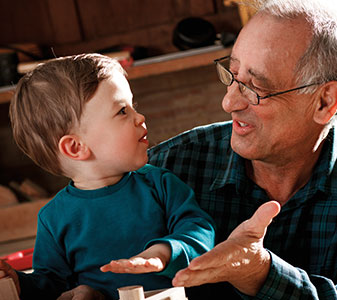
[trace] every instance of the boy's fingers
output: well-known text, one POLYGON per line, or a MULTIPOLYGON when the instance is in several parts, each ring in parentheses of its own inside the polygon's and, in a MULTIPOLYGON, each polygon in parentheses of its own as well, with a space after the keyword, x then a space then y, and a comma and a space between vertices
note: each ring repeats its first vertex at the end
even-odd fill
POLYGON ((7 263, 3 260, 0 259, 0 278, 2 278, 6 276, 10 276, 13 280, 17 290, 18 294, 20 294, 20 290, 21 292, 18 276, 13 268, 7 263))
POLYGON ((105 265, 101 267, 100 266, 100 270, 103 272, 106 272, 110 270, 110 265, 108 264, 106 265, 105 265))
POLYGON ((3 260, 0 260, 0 278, 4 277, 8 275, 8 273, 11 269, 10 265, 3 260))

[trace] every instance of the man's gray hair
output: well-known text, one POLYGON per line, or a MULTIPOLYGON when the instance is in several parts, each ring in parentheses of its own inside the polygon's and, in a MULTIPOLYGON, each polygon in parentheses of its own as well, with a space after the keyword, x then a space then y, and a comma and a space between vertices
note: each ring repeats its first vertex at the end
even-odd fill
MULTIPOLYGON (((300 16, 304 16, 312 28, 312 32, 313 36, 308 48, 298 62, 296 67, 297 85, 302 85, 314 83, 322 83, 330 81, 337 80, 337 2, 333 0, 258 0, 258 12, 265 13, 280 18, 293 19, 300 16)), ((312 92, 312 88, 308 88, 302 92, 312 92)))

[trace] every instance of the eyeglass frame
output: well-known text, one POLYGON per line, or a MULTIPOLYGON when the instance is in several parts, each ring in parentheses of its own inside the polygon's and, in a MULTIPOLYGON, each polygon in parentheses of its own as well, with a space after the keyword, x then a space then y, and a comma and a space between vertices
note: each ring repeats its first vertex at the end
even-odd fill
POLYGON ((230 58, 230 55, 229 55, 213 60, 216 65, 218 75, 219 79, 223 84, 227 86, 231 86, 232 85, 234 81, 243 86, 255 94, 257 99, 257 103, 256 104, 250 101, 249 102, 253 105, 259 105, 261 100, 269 98, 275 96, 287 93, 301 89, 315 85, 319 85, 321 83, 314 83, 305 85, 291 89, 274 93, 269 94, 265 96, 261 96, 255 91, 251 88, 249 87, 241 81, 240 81, 235 78, 233 73, 227 68, 220 63, 220 61, 230 58), (230 84, 227 84, 223 82, 219 73, 218 66, 222 68, 231 75, 231 80, 230 84))

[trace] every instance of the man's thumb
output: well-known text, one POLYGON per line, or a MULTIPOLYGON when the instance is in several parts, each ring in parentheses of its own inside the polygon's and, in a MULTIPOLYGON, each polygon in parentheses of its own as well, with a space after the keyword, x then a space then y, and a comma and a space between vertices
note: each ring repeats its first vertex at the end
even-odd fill
POLYGON ((276 201, 270 201, 261 205, 256 211, 252 217, 248 220, 249 226, 249 227, 254 228, 254 232, 261 234, 261 237, 263 237, 269 224, 270 224, 275 216, 280 212, 281 208, 280 204, 276 201))

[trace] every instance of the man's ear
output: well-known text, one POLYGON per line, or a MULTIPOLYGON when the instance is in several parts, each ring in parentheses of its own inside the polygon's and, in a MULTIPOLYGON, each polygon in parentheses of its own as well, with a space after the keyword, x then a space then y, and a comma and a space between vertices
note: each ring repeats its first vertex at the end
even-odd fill
POLYGON ((78 136, 74 135, 65 135, 59 140, 59 144, 58 144, 60 152, 65 156, 71 159, 76 160, 85 160, 89 158, 91 154, 91 152, 89 148, 84 144, 78 136))
POLYGON ((337 110, 337 81, 333 81, 326 83, 322 88, 320 94, 317 95, 318 99, 314 115, 314 119, 316 123, 323 125, 327 124, 335 114, 337 110))

